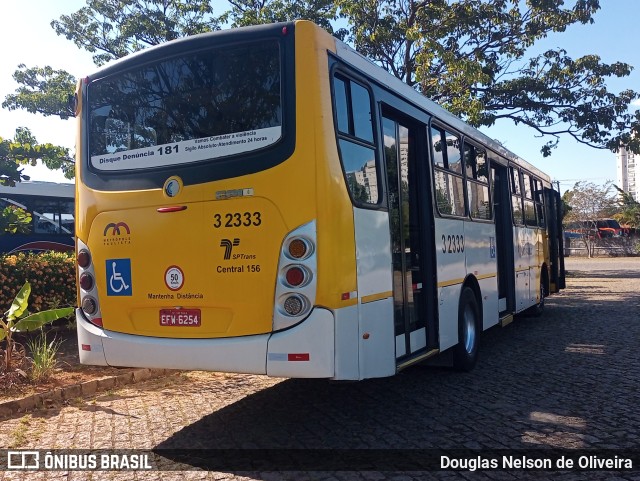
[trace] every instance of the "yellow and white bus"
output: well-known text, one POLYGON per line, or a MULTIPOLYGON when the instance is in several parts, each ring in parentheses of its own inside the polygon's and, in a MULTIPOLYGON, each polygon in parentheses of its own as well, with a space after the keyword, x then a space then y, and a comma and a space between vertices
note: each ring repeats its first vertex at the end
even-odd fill
POLYGON ((476 364, 479 333, 527 309, 542 310, 545 296, 564 287, 559 197, 546 175, 424 97, 309 21, 299 21, 209 33, 173 41, 116 61, 78 83, 76 107, 79 122, 76 221, 79 307, 76 312, 81 363, 85 364, 207 370, 347 380, 392 376, 402 368, 440 353, 451 353, 455 366, 468 370, 476 364))

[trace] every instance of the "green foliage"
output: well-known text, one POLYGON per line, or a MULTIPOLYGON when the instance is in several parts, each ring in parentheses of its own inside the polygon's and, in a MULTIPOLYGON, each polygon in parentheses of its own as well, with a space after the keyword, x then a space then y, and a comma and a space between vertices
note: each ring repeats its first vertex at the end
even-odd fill
POLYGON ((572 209, 571 205, 569 204, 569 200, 572 194, 572 192, 570 191, 566 191, 561 198, 562 206, 561 208, 562 216, 563 221, 565 217, 569 214, 572 209))
POLYGON ((632 66, 619 62, 604 64, 596 54, 572 60, 563 49, 547 51, 532 58, 526 59, 527 49, 552 32, 563 32, 569 25, 594 23, 593 16, 600 7, 598 0, 574 0, 567 9, 561 1, 477 0, 434 0, 427 2, 412 0, 337 0, 350 25, 349 38, 360 51, 409 84, 417 87, 426 95, 475 126, 490 126, 503 117, 530 127, 539 133, 553 138, 541 150, 546 157, 556 145, 561 134, 566 134, 589 146, 617 150, 622 143, 637 152, 640 148, 640 139, 631 137, 633 132, 640 132, 640 110, 633 114, 628 111, 631 102, 639 97, 637 92, 626 90, 616 95, 606 90, 606 78, 629 76, 632 66))
MULTIPOLYGON (((11 304, 8 310, 5 312, 3 320, 13 321, 21 317, 26 312, 28 300, 31 290, 29 283, 25 283, 16 295, 11 304)), ((2 333, 0 333, 0 341, 2 338, 2 333)))
POLYGON ((74 311, 74 307, 67 307, 65 308, 51 309, 27 315, 27 316, 20 319, 15 323, 14 328, 16 332, 26 332, 33 331, 40 328, 45 324, 52 322, 58 319, 70 316, 74 311))
POLYGON ((124 56, 151 46, 182 37, 219 29, 219 20, 212 16, 211 2, 207 0, 147 0, 143 2, 132 2, 128 0, 87 0, 87 5, 71 15, 62 15, 59 20, 52 21, 51 25, 58 35, 63 35, 81 49, 94 53, 93 59, 96 65, 102 65, 110 60, 124 56))
POLYGON ((22 174, 23 170, 15 158, 12 152, 14 145, 11 140, 6 140, 0 137, 0 185, 11 186, 15 186, 16 183, 25 180, 30 180, 29 176, 22 174))
POLYGON ((640 203, 636 201, 630 193, 622 190, 618 186, 614 185, 614 188, 618 191, 619 196, 617 203, 620 210, 614 217, 620 224, 635 228, 640 227, 640 203))
POLYGON ((14 297, 25 282, 30 283, 32 294, 28 310, 35 312, 45 309, 54 309, 60 306, 75 305, 76 301, 75 259, 73 254, 54 252, 33 253, 19 253, 15 255, 0 255, 0 313, 9 308, 14 297))
POLYGON ((298 19, 303 19, 312 21, 339 38, 344 38, 347 30, 341 29, 334 30, 332 22, 337 19, 337 4, 332 0, 312 0, 302 1, 280 0, 228 0, 231 10, 222 16, 220 20, 230 21, 232 27, 238 27, 279 22, 292 21, 298 19))
POLYGON ((39 335, 26 343, 31 354, 32 364, 30 376, 33 381, 38 382, 47 379, 51 375, 57 364, 56 357, 62 341, 54 339, 48 343, 46 332, 42 331, 39 335))
POLYGON ((419 2, 403 0, 337 0, 341 15, 348 21, 349 27, 347 40, 351 42, 359 52, 376 62, 395 76, 410 85, 415 85, 416 56, 420 49, 420 34, 416 16, 419 9, 423 9, 425 16, 432 14, 440 14, 443 9, 439 6, 434 10, 433 5, 444 3, 438 0, 434 2, 419 2))
POLYGON ((30 213, 19 207, 10 205, 1 210, 0 211, 0 236, 7 234, 25 234, 29 233, 31 229, 30 225, 32 218, 31 213, 30 213))
POLYGON ((69 149, 48 143, 39 144, 29 129, 22 127, 17 129, 13 140, 0 138, 0 185, 14 186, 18 181, 29 180, 28 176, 22 174, 22 170, 19 166, 28 164, 35 166, 39 161, 48 168, 54 170, 61 169, 67 178, 71 179, 74 175, 74 163, 69 154, 69 149))
POLYGON ((31 288, 29 282, 25 282, 11 303, 9 309, 0 316, 0 341, 5 341, 4 360, 4 364, 5 372, 9 372, 11 369, 12 353, 14 348, 13 333, 17 332, 25 332, 37 329, 50 322, 70 315, 75 311, 73 307, 43 311, 33 314, 29 314, 27 310, 31 288))
POLYGON ((76 80, 72 75, 63 70, 55 70, 48 66, 41 68, 37 67, 27 68, 24 64, 20 64, 13 75, 14 80, 20 85, 14 94, 7 95, 1 106, 9 110, 24 109, 31 113, 39 113, 45 116, 57 115, 64 119, 72 117, 76 114, 68 103, 69 96, 73 94, 75 88, 76 80))

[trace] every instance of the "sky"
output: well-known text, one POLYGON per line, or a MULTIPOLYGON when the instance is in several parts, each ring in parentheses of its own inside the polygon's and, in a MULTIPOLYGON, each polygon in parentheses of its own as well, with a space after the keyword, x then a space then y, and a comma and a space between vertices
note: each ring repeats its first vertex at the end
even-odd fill
MULTIPOLYGON (((0 28, 0 102, 18 87, 11 76, 21 62, 29 67, 49 65, 55 69, 64 69, 80 79, 96 70, 90 53, 79 49, 70 41, 56 34, 49 22, 65 14, 70 14, 85 5, 85 0, 14 0, 3 2, 0 28)), ((551 35, 536 44, 535 49, 540 51, 556 47, 564 48, 573 59, 586 54, 597 54, 606 62, 622 61, 636 67, 630 76, 622 79, 611 79, 608 83, 609 90, 616 93, 625 89, 640 90, 640 50, 637 46, 638 24, 640 17, 640 0, 601 0, 601 10, 595 15, 595 23, 591 25, 574 25, 565 32, 551 35)), ((602 184, 607 181, 616 181, 616 161, 613 152, 583 146, 569 137, 562 137, 559 146, 549 158, 543 158, 539 149, 547 142, 530 129, 504 120, 489 128, 482 128, 483 132, 500 142, 507 148, 559 181, 563 192, 580 180, 602 184)), ((39 143, 49 142, 74 149, 76 127, 74 118, 66 121, 20 110, 12 111, 0 108, 0 137, 13 138, 17 127, 29 127, 39 143)), ((43 167, 26 167, 25 172, 34 180, 61 182, 68 182, 61 173, 50 171, 43 167)))

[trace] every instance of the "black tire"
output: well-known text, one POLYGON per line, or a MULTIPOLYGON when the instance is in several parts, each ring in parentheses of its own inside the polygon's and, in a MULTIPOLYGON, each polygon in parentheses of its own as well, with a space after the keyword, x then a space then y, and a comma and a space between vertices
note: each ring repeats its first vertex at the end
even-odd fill
POLYGON ((480 322, 481 318, 478 303, 472 288, 464 287, 461 293, 459 304, 458 324, 459 336, 459 343, 453 348, 453 364, 455 369, 468 372, 472 370, 476 364, 478 356, 478 352, 479 336, 481 331, 480 322))

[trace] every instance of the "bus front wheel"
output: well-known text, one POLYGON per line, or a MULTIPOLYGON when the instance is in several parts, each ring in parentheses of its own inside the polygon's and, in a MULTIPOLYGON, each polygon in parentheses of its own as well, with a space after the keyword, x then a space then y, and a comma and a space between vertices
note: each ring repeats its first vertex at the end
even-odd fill
POLYGON ((459 342, 454 348, 453 357, 454 368, 463 371, 470 371, 474 368, 477 361, 480 327, 480 313, 478 303, 472 288, 464 287, 460 297, 458 318, 459 342))

